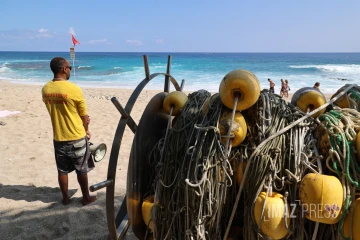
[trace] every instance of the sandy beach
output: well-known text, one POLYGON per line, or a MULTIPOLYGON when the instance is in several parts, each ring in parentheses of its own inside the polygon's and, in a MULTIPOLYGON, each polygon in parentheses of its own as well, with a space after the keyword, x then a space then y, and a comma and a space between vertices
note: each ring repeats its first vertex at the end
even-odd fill
MULTIPOLYGON (((92 194, 97 196, 97 201, 87 206, 83 207, 80 202, 82 195, 74 173, 69 174, 69 191, 71 195, 71 204, 64 206, 60 203, 61 195, 57 180, 57 171, 54 158, 51 122, 47 111, 42 101, 41 90, 42 86, 16 84, 0 81, 0 110, 19 111, 21 112, 0 118, 0 149, 1 153, 0 164, 0 239, 106 239, 108 234, 105 205, 105 188, 92 194)), ((91 143, 106 143, 108 150, 106 156, 102 161, 96 164, 96 168, 89 173, 89 185, 97 183, 106 179, 110 152, 116 128, 121 115, 109 99, 114 96, 118 98, 120 102, 124 107, 133 90, 84 88, 83 89, 91 121, 90 130, 92 134, 91 143)), ((115 209, 119 208, 126 190, 126 181, 128 160, 134 134, 127 128, 122 142, 117 169, 115 209)), ((147 103, 158 91, 149 90, 145 89, 137 101, 131 114, 137 124, 147 103)), ((136 239, 130 235, 125 239, 136 239)))
MULTIPOLYGON (((74 172, 69 175, 69 189, 72 201, 71 205, 64 206, 60 203, 61 195, 57 181, 57 171, 54 159, 51 122, 41 97, 41 90, 42 86, 14 84, 0 81, 0 110, 20 111, 20 113, 0 118, 0 149, 2 157, 0 159, 1 166, 0 171, 0 239, 106 239, 108 234, 106 218, 105 201, 105 188, 94 193, 98 200, 90 205, 83 207, 80 202, 82 195, 74 172)), ((115 95, 124 106, 133 90, 109 89, 92 89, 83 89, 88 108, 88 112, 92 119, 90 128, 92 135, 91 143, 106 143, 108 150, 106 156, 101 162, 97 163, 95 169, 89 173, 89 185, 106 180, 110 152, 116 128, 121 115, 109 99, 115 95)), ((116 190, 115 197, 116 209, 119 208, 126 190, 127 163, 133 137, 131 130, 127 129, 124 135, 117 168, 116 190)), ((154 92, 144 90, 133 109, 132 117, 138 121, 146 104, 153 96, 154 92)))

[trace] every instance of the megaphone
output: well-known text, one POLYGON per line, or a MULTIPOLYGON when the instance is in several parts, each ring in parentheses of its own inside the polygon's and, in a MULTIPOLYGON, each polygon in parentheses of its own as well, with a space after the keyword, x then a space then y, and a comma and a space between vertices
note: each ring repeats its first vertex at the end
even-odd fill
POLYGON ((105 144, 103 143, 97 145, 90 142, 89 141, 90 151, 93 156, 95 162, 100 162, 105 156, 107 148, 105 144))

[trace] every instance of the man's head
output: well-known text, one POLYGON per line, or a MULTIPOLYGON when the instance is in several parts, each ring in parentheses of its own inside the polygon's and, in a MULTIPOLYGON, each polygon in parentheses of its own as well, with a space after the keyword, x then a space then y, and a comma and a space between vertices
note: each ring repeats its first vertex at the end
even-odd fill
POLYGON ((316 82, 315 85, 317 87, 321 86, 320 85, 320 82, 316 82))
POLYGON ((54 73, 54 78, 55 76, 57 77, 66 78, 67 81, 70 77, 70 73, 72 68, 69 63, 65 58, 60 57, 56 57, 52 59, 50 63, 50 67, 53 73, 54 73))
POLYGON ((268 79, 269 82, 272 80, 268 79))

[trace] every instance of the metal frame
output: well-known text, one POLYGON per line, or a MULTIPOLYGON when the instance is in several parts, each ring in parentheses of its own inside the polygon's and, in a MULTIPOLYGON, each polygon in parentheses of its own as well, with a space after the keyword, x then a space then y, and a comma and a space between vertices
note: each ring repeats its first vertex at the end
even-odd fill
POLYGON ((126 125, 131 129, 134 134, 136 133, 137 125, 130 115, 133 107, 138 97, 145 86, 153 79, 158 76, 165 76, 164 88, 164 92, 169 92, 170 82, 174 85, 176 91, 182 91, 185 81, 183 79, 180 87, 176 80, 170 75, 171 63, 171 55, 168 56, 167 69, 166 73, 158 73, 150 74, 147 55, 143 55, 145 74, 145 79, 140 82, 133 92, 124 109, 116 97, 113 97, 111 100, 120 113, 121 115, 115 134, 110 155, 108 170, 107 180, 93 185, 90 187, 90 191, 93 192, 106 187, 106 207, 107 219, 109 234, 109 239, 122 239, 126 234, 129 224, 127 216, 126 199, 126 195, 125 195, 119 210, 115 218, 114 200, 115 194, 115 183, 117 164, 121 143, 126 125))

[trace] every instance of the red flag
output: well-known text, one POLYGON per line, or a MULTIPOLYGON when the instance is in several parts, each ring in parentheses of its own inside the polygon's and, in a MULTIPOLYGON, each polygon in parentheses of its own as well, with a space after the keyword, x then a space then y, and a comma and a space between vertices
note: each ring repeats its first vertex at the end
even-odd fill
POLYGON ((76 44, 80 44, 81 43, 77 40, 76 40, 74 36, 72 34, 72 40, 74 47, 76 44))

